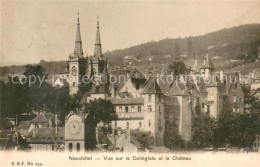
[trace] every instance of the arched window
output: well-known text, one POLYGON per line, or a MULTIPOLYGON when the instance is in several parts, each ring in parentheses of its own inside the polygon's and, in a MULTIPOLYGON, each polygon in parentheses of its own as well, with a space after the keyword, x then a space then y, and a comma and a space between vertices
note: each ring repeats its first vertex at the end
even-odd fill
POLYGON ((73 145, 71 144, 73 143, 69 143, 69 151, 72 152, 73 145))
POLYGON ((77 150, 79 153, 80 149, 80 143, 77 143, 77 150))

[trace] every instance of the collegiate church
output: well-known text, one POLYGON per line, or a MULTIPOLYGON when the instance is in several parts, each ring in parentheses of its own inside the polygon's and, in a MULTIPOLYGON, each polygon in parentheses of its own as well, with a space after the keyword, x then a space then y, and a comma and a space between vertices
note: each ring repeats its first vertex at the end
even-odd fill
MULTIPOLYGON (((82 80, 85 75, 93 78, 95 82, 87 97, 86 102, 100 98, 110 100, 115 107, 118 116, 118 120, 112 122, 111 128, 130 133, 134 130, 138 129, 145 132, 151 132, 155 139, 155 145, 163 145, 163 137, 166 126, 177 126, 180 136, 186 141, 190 141, 192 134, 192 122, 196 106, 214 118, 218 118, 223 106, 227 102, 234 112, 238 112, 243 113, 244 95, 237 75, 231 75, 231 81, 224 77, 224 73, 222 70, 213 82, 205 82, 216 74, 214 67, 208 56, 205 57, 204 64, 200 66, 196 60, 194 65, 189 74, 180 76, 179 80, 170 83, 166 82, 166 75, 161 77, 165 82, 153 76, 146 76, 133 67, 126 67, 122 69, 111 70, 106 59, 104 60, 101 46, 99 21, 97 24, 97 28, 94 55, 90 57, 84 56, 82 45, 80 30, 80 22, 78 17, 75 45, 73 53, 69 55, 68 66, 68 72, 62 75, 69 83, 69 89, 70 95, 76 94, 81 88, 85 86, 82 80), (111 78, 111 83, 107 82, 100 82, 100 78, 108 77, 110 75, 118 79, 116 81, 111 78), (123 75, 126 81, 119 80, 123 75)), ((90 143, 91 139, 96 139, 96 130, 91 123, 91 115, 85 115, 81 113, 71 113, 66 117, 65 124, 65 150, 79 150, 94 149, 96 143, 90 143)))

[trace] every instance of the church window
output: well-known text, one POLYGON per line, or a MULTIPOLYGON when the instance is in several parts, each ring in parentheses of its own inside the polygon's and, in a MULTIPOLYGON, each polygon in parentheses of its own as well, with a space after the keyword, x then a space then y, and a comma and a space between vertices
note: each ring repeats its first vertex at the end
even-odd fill
POLYGON ((142 126, 142 123, 140 121, 139 123, 139 128, 143 127, 142 126))
POLYGON ((148 101, 151 102, 151 95, 148 95, 148 101))
POLYGON ((52 151, 54 151, 54 145, 52 145, 52 151))
POLYGON ((138 106, 138 112, 141 112, 141 106, 138 106))
POLYGON ((80 143, 77 143, 77 150, 79 153, 80 149, 80 143))
POLYGON ((140 86, 140 85, 137 81, 136 86, 136 90, 139 90, 140 86))
POLYGON ((125 107, 125 112, 128 112, 128 106, 125 107))
POLYGON ((73 147, 72 143, 69 143, 69 151, 71 152, 73 147))
POLYGON ((73 86, 75 86, 75 82, 73 82, 73 86))
POLYGON ((152 106, 150 105, 148 105, 148 112, 152 112, 152 106))
POLYGON ((149 120, 148 125, 150 128, 151 126, 151 120, 149 120))

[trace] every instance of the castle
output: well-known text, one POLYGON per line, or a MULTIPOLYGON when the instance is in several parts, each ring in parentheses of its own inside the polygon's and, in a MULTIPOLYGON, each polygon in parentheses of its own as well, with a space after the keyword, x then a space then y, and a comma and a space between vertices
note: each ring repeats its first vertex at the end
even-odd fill
MULTIPOLYGON (((80 22, 78 17, 75 45, 73 53, 69 55, 68 66, 68 72, 62 74, 65 79, 69 81, 69 89, 70 95, 77 94, 84 85, 83 80, 86 75, 95 81, 93 86, 86 97, 86 102, 100 98, 110 100, 115 107, 119 119, 111 123, 112 129, 119 129, 129 131, 135 129, 139 129, 140 131, 151 132, 155 139, 157 145, 163 145, 163 136, 166 124, 169 126, 177 126, 181 137, 186 141, 190 141, 192 136, 192 121, 196 106, 206 113, 217 119, 223 107, 226 103, 235 112, 244 113, 244 95, 239 80, 238 75, 234 74, 226 75, 221 71, 216 75, 213 64, 208 56, 205 57, 203 65, 199 66, 197 58, 193 67, 188 74, 179 76, 178 80, 174 80, 167 82, 169 77, 173 77, 172 73, 170 76, 164 75, 159 77, 154 75, 155 74, 146 76, 133 67, 125 67, 124 69, 110 70, 107 60, 104 60, 101 46, 99 21, 97 24, 97 28, 94 55, 91 57, 84 57, 80 31, 80 22), (111 82, 100 82, 106 80, 107 76, 111 82), (215 76, 214 81, 210 80, 215 76), (124 81, 119 79, 124 77, 124 81)), ((65 124, 65 149, 71 151, 76 150, 81 151, 81 150, 94 147, 95 143, 88 143, 87 138, 95 138, 96 130, 89 122, 91 116, 80 113, 71 113, 66 117, 65 124)))

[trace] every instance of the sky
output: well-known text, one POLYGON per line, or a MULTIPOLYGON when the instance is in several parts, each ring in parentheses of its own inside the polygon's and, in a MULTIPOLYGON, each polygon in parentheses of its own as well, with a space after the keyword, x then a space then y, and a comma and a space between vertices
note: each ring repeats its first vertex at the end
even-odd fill
POLYGON ((113 0, 101 1, 43 0, 34 1, 16 0, 11 1, 7 0, 2 0, 0 10, 0 25, 1 31, 0 42, 0 66, 13 65, 17 65, 29 63, 37 63, 41 60, 52 61, 68 60, 69 54, 73 52, 76 32, 77 11, 80 15, 81 38, 83 45, 84 54, 93 55, 95 39, 97 16, 99 16, 102 47, 103 52, 126 48, 150 41, 156 41, 168 38, 173 38, 202 35, 222 29, 245 24, 260 23, 260 0, 242 0, 238 1, 232 0, 220 0, 216 1, 196 0, 146 1, 111 1, 113 0))

